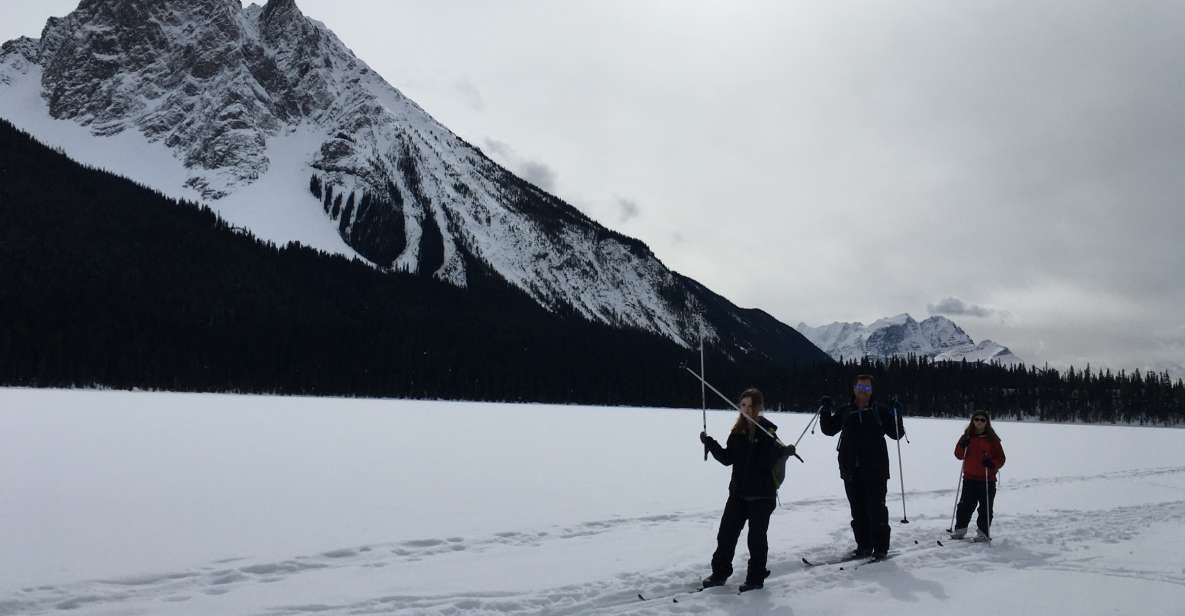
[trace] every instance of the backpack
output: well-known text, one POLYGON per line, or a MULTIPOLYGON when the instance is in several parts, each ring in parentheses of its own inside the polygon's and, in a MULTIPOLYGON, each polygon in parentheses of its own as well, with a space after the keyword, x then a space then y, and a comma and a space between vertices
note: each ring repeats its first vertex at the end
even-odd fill
MULTIPOLYGON (((783 454, 778 456, 774 462, 771 471, 775 491, 779 489, 784 482, 786 474, 786 466, 790 455, 787 449, 783 454)), ((779 442, 775 435, 772 439, 775 444, 779 442)), ((752 438, 756 438, 755 433, 752 438)))
POLYGON ((789 447, 786 447, 781 455, 778 456, 773 465, 772 474, 775 490, 778 490, 784 482, 786 475, 786 468, 789 457, 791 456, 789 447))

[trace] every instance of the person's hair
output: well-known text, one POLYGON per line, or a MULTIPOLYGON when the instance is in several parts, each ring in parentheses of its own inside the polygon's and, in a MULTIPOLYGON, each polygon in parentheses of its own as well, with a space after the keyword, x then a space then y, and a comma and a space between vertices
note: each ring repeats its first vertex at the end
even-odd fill
MULTIPOLYGON (((748 397, 751 405, 759 412, 764 409, 764 397, 761 391, 756 388, 750 387, 743 392, 739 397, 741 401, 748 397)), ((739 413, 736 422, 732 428, 731 432, 736 433, 751 430, 751 423, 739 413)))
POLYGON ((972 415, 968 425, 965 430, 964 435, 970 438, 976 435, 974 427, 974 417, 981 416, 987 420, 984 433, 990 441, 998 443, 1002 441, 994 430, 991 423, 991 417, 986 411, 975 411, 972 415))

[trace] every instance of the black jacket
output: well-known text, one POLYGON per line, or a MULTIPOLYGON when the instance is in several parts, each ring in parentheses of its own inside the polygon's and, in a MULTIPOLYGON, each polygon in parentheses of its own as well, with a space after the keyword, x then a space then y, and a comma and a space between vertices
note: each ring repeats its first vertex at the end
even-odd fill
POLYGON ((887 408, 873 402, 861 412, 853 403, 836 410, 827 410, 820 414, 820 427, 824 434, 832 436, 840 432, 840 439, 837 449, 841 478, 853 480, 857 477, 886 479, 890 477, 888 452, 884 436, 897 439, 906 434, 900 417, 887 408))
MULTIPOLYGON (((709 438, 708 445, 710 451, 717 461, 726 466, 732 466, 732 475, 729 487, 730 495, 745 498, 773 498, 777 495, 774 480, 774 464, 784 453, 784 448, 760 430, 754 427, 751 431, 730 433, 724 448, 714 439, 709 438)), ((760 415, 757 421, 772 434, 776 434, 777 426, 760 415)))

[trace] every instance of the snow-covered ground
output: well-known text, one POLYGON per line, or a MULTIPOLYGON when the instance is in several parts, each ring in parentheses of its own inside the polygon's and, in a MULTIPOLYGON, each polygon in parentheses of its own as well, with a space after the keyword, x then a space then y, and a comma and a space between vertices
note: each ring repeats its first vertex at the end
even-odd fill
MULTIPOLYGON (((847 509, 834 458, 835 440, 808 432, 799 449, 807 464, 793 463, 770 529, 772 575, 765 590, 737 596, 734 587, 672 597, 706 573, 729 470, 702 457, 698 411, 81 391, 0 389, 0 614, 312 614, 992 614, 1182 614, 1185 603, 1185 436, 1182 430, 999 423, 1009 461, 1002 473, 995 544, 936 543, 949 523, 958 468, 951 452, 963 422, 909 419, 910 444, 903 444, 909 524, 902 524, 895 454, 890 499, 896 558, 860 568, 802 567, 801 557, 822 558, 851 547, 847 509)), ((809 415, 771 414, 785 439, 797 438, 809 415)), ((735 414, 709 413, 709 431, 722 438, 735 414)), ((747 554, 742 536, 733 582, 740 582, 747 554)))

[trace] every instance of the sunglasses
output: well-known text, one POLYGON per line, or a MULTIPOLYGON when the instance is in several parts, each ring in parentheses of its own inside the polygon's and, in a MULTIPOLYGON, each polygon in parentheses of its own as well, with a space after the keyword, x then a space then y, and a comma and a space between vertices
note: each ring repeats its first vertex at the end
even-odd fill
POLYGON ((979 423, 986 423, 987 419, 983 417, 974 417, 972 421, 979 423))
POLYGON ((863 393, 872 393, 872 386, 869 384, 856 384, 854 387, 855 391, 863 393))

